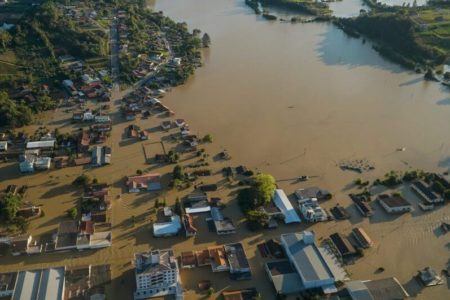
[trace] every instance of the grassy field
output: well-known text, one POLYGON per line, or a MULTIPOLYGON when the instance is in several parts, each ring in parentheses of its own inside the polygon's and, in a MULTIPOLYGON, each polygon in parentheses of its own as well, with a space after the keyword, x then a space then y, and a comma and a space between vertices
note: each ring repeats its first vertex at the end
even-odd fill
POLYGON ((426 9, 418 12, 417 15, 412 17, 413 21, 418 25, 419 30, 417 34, 419 41, 444 53, 448 53, 450 50, 450 9, 426 9))

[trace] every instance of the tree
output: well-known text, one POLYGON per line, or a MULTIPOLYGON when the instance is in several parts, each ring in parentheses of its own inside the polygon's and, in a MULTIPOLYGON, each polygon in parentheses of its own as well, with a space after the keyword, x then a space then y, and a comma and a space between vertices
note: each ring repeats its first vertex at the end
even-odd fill
POLYGON ((450 80, 450 72, 445 72, 444 75, 444 79, 446 80, 450 80))
POLYGON ((435 76, 433 70, 430 68, 428 68, 424 76, 425 79, 428 80, 435 80, 435 76))
POLYGON ((203 139, 204 142, 211 143, 213 142, 213 138, 211 134, 208 134, 204 136, 203 139))
POLYGON ((12 38, 11 34, 7 31, 0 31, 0 42, 2 46, 2 47, 4 51, 11 42, 12 40, 12 38))
POLYGON ((19 216, 15 218, 14 222, 20 231, 23 233, 27 232, 27 231, 29 227, 29 222, 25 217, 19 216))
POLYGON ((238 203, 240 207, 244 214, 248 213, 246 212, 253 209, 256 208, 257 204, 257 194, 254 188, 247 188, 239 190, 237 197, 238 203))
POLYGON ((78 186, 86 186, 91 183, 91 179, 89 175, 85 174, 83 174, 79 176, 72 182, 73 185, 78 186))
POLYGON ((446 200, 450 200, 450 189, 448 189, 444 191, 444 199, 446 200))
POLYGON ((174 179, 173 184, 173 186, 177 189, 179 189, 182 185, 182 181, 179 179, 174 179))
POLYGON ((434 181, 432 185, 432 189, 437 193, 441 194, 444 193, 445 189, 443 185, 441 185, 443 184, 437 181, 434 181))
POLYGON ((95 178, 92 180, 92 184, 98 184, 98 182, 99 182, 97 178, 95 178))
POLYGON ((206 33, 204 33, 202 39, 203 47, 208 48, 210 46, 211 42, 210 36, 206 33))
POLYGON ((257 225, 255 226, 251 226, 256 229, 262 228, 268 225, 269 221, 269 215, 263 211, 259 210, 251 210, 247 212, 247 220, 254 225, 257 225))
POLYGON ((6 221, 9 222, 14 220, 19 209, 22 203, 22 199, 18 196, 10 193, 4 196, 0 201, 0 218, 6 221))
POLYGON ((137 175, 142 175, 143 173, 144 172, 140 169, 139 168, 136 172, 137 175))
POLYGON ((173 170, 173 177, 174 181, 175 179, 184 180, 184 176, 182 167, 180 165, 176 165, 173 170))
POLYGON ((258 174, 255 178, 254 182, 254 186, 256 191, 259 204, 262 205, 265 203, 269 203, 271 200, 273 195, 276 188, 276 183, 274 177, 268 174, 258 174))
POLYGON ((6 92, 0 92, 0 126, 4 126, 19 127, 30 124, 32 120, 32 113, 31 109, 27 106, 21 103, 17 103, 11 100, 6 92))
POLYGON ((68 210, 67 213, 68 217, 72 219, 73 220, 75 220, 77 218, 78 214, 78 212, 76 208, 72 208, 68 210))
POLYGON ((182 208, 179 197, 177 197, 175 201, 175 204, 174 211, 177 215, 181 216, 182 214, 182 208))

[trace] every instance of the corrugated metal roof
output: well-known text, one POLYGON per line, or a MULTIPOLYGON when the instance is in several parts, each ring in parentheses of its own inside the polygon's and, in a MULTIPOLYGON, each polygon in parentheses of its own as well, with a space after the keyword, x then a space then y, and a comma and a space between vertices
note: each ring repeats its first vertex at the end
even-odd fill
POLYGON ((273 197, 273 201, 275 204, 281 211, 285 217, 284 221, 286 224, 291 223, 300 223, 301 221, 300 217, 298 215, 283 190, 279 189, 276 189, 273 197))
POLYGON ((292 233, 288 234, 283 234, 281 238, 287 247, 287 251, 292 258, 292 261, 303 281, 315 281, 334 280, 333 276, 328 266, 317 247, 314 243, 305 243, 303 233, 292 233))
POLYGON ((51 140, 47 141, 38 141, 28 142, 26 146, 27 149, 47 148, 53 148, 55 144, 55 142, 54 140, 51 140))

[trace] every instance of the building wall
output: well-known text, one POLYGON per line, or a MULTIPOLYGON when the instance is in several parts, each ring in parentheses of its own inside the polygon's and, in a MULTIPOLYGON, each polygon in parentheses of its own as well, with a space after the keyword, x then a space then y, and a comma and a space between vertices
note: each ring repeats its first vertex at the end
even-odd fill
POLYGON ((329 285, 334 283, 335 281, 333 278, 322 280, 306 281, 302 274, 298 272, 298 268, 294 261, 293 257, 288 249, 288 248, 283 238, 281 241, 289 260, 299 275, 306 289, 319 288, 323 286, 329 285))
POLYGON ((386 205, 384 201, 379 201, 380 205, 389 213, 399 213, 409 211, 412 209, 410 205, 404 206, 394 207, 390 207, 387 205, 386 205))

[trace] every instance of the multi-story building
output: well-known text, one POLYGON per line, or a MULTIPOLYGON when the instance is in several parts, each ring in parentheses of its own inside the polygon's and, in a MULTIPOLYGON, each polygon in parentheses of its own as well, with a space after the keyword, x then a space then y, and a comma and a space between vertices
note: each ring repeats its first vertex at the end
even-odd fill
POLYGON ((176 258, 172 250, 153 250, 153 251, 135 254, 135 264, 136 268, 135 272, 136 278, 136 284, 137 288, 134 294, 134 299, 145 299, 153 297, 160 297, 170 295, 175 295, 177 299, 183 299, 182 290, 179 278, 179 271, 176 258))

